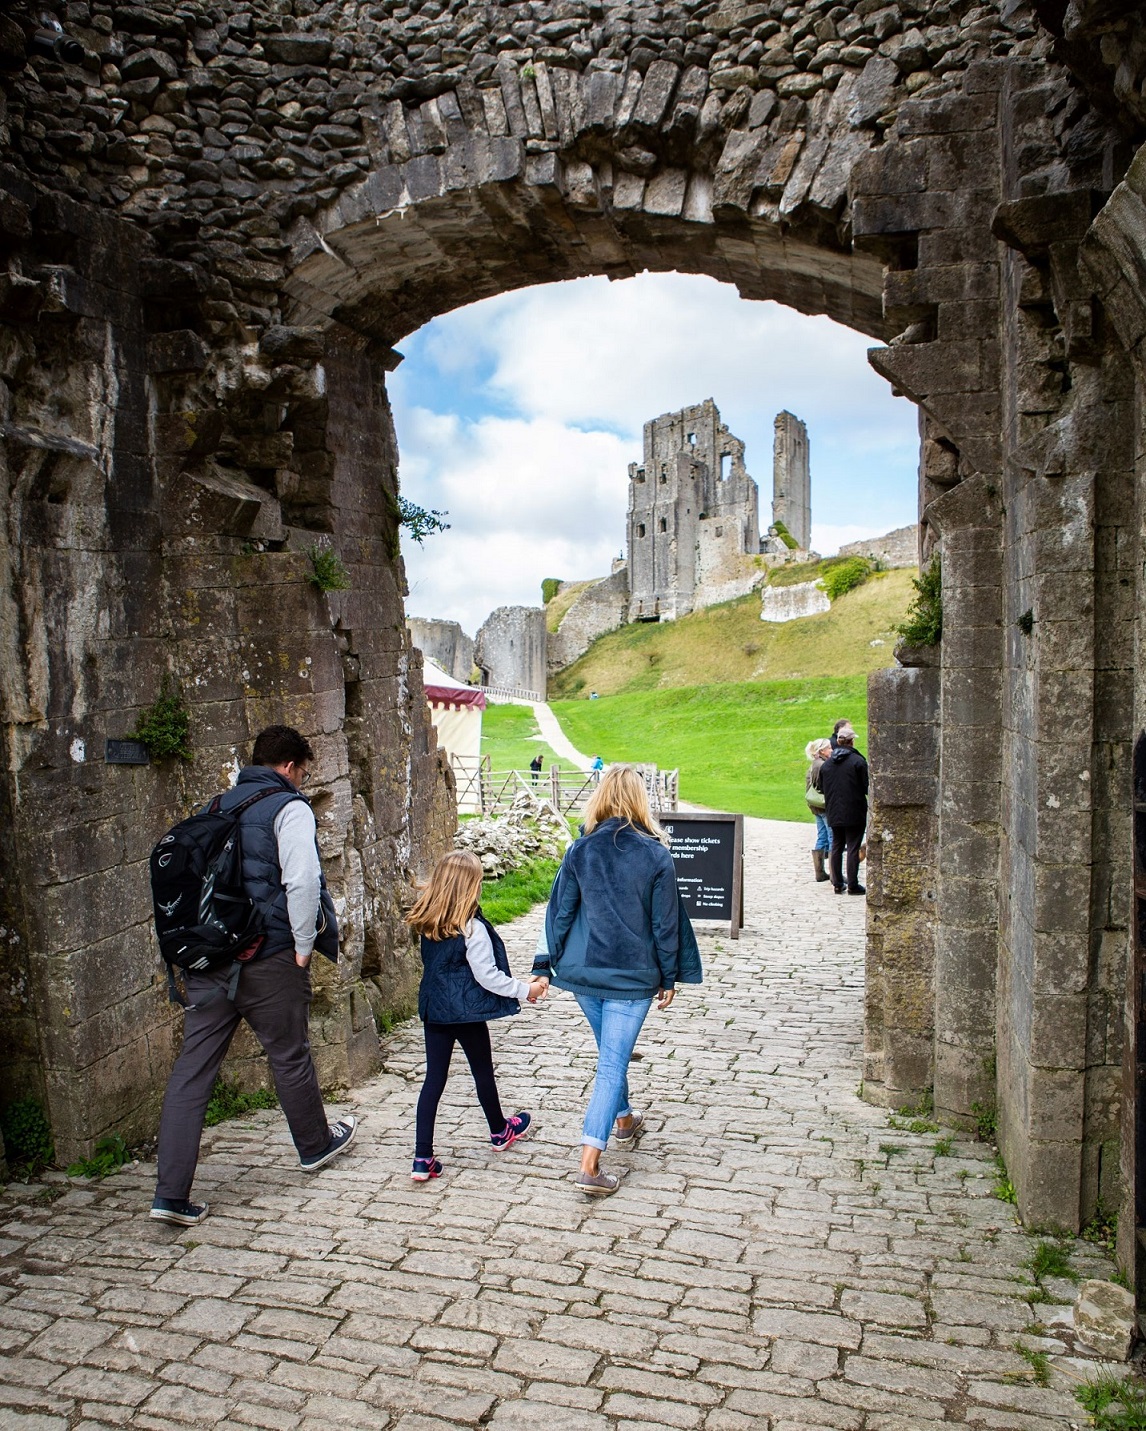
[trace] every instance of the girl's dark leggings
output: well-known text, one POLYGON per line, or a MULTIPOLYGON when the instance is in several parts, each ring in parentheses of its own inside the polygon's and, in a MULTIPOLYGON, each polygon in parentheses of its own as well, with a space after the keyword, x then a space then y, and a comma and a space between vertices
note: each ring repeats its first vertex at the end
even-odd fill
POLYGON ((415 1158, 430 1158, 433 1154, 434 1129, 437 1111, 447 1080, 454 1044, 459 1043, 469 1064, 480 1103, 487 1119, 491 1134, 503 1132, 506 1124, 496 1085, 488 1027, 485 1022, 443 1024, 426 1021, 424 1025, 427 1071, 417 1105, 415 1158))

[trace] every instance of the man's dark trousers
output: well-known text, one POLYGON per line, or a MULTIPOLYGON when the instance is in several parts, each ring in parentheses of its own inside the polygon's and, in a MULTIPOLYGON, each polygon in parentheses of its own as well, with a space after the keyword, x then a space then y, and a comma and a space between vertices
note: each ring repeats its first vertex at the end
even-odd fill
MULTIPOLYGON (((300 1157, 314 1156, 325 1148, 331 1136, 310 1050, 308 1028, 311 987, 310 972, 296 964, 293 950, 285 950, 243 965, 234 1002, 219 994, 204 1007, 185 1010, 183 1044, 165 1093, 158 1143, 158 1199, 184 1200, 189 1197, 197 1163, 205 1112, 217 1075, 241 1018, 247 1020, 268 1057, 280 1103, 300 1157)), ((229 967, 211 974, 189 974, 186 981, 188 1002, 195 1003, 229 981, 229 967)))
POLYGON ((833 885, 838 891, 844 887, 843 872, 843 860, 845 848, 847 857, 847 888, 853 890, 859 889, 859 849, 863 838, 865 826, 832 826, 832 845, 829 862, 833 885))

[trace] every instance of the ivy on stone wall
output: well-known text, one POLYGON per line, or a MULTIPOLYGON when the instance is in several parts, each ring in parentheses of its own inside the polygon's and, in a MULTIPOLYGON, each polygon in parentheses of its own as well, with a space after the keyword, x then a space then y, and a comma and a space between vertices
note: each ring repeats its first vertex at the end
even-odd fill
POLYGON ((913 581, 916 596, 909 608, 904 622, 899 626, 898 631, 906 644, 913 646, 932 646, 938 644, 942 635, 942 591, 940 554, 936 553, 931 562, 913 581))

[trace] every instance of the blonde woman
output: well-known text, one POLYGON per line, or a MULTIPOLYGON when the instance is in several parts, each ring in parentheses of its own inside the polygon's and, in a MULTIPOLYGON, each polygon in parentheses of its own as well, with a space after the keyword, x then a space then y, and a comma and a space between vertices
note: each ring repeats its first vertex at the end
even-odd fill
POLYGON ((415 1152, 411 1176, 415 1183, 438 1178, 444 1169, 433 1148, 436 1114, 445 1087, 455 1043, 460 1044, 469 1064, 478 1097, 490 1128, 490 1143, 495 1151, 503 1151, 533 1131, 532 1114, 523 1110, 506 1119, 499 1100, 487 1020, 519 1013, 521 999, 532 1003, 545 996, 547 982, 536 978, 528 982, 512 977, 503 941, 479 910, 483 870, 475 854, 455 850, 439 860, 406 921, 420 936, 423 973, 419 990, 418 1011, 424 1025, 427 1069, 417 1108, 415 1152))
POLYGON ((632 766, 616 765, 605 771, 585 810, 584 834, 568 849, 550 895, 544 943, 534 962, 533 975, 572 992, 592 1028, 599 1052, 597 1072, 583 1126, 581 1170, 574 1185, 587 1196, 606 1196, 617 1190, 619 1178, 600 1169, 600 1158, 615 1127, 616 1146, 633 1147, 645 1120, 630 1104, 627 1071, 640 1030, 654 999, 662 1012, 672 1004, 676 982, 700 983, 701 969, 696 941, 678 895, 675 872, 665 836, 652 816, 643 779, 632 766))

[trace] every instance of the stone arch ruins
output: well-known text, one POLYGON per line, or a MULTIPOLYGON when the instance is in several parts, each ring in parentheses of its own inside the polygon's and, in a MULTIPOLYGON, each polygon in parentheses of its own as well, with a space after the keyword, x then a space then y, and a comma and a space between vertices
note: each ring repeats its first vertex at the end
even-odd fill
POLYGON ((413 979, 399 898, 451 833, 450 779, 431 742, 403 615, 396 444, 384 385, 403 336, 448 308, 534 282, 653 269, 698 272, 868 333, 876 369, 920 406, 923 554, 942 554, 944 640, 871 681, 876 816, 870 879, 864 1095, 897 1106, 931 1089, 940 1115, 967 1123, 996 1105, 1001 1146, 1027 1218, 1077 1228, 1102 1200, 1123 1205, 1123 1263, 1132 1268, 1138 1211, 1138 992, 1130 749, 1144 716, 1136 640, 1143 603, 1140 542, 1146 161, 1146 34, 1135 6, 858 0, 685 0, 671 5, 255 0, 243 11, 195 0, 128 6, 80 0, 54 8, 86 56, 70 65, 19 5, 1 20, 0 416, 7 510, 0 546, 0 670, 7 759, 0 795, 4 1084, 43 1097, 65 1156, 115 1127, 131 1138, 151 1130, 175 1036, 149 936, 145 858, 158 832, 233 767, 251 733, 269 719, 291 719, 316 739, 325 858, 346 909, 347 959, 319 988, 314 1045, 328 1083, 363 1077, 377 1057, 372 1008, 401 1006, 413 979), (128 735, 168 674, 190 704, 194 761, 135 767, 107 762, 106 741, 128 735), (349 591, 316 591, 309 553, 335 548, 352 577, 349 591))

